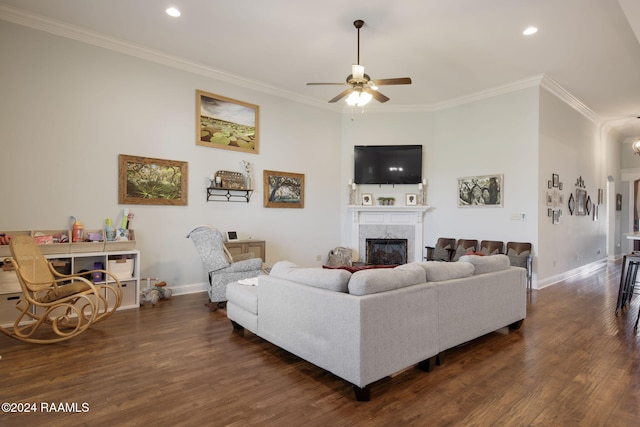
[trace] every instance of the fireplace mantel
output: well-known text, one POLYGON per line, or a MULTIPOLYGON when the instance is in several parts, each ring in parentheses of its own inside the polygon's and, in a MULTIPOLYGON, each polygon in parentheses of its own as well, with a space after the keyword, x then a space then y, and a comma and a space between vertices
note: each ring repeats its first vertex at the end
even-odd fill
POLYGON ((354 258, 365 259, 365 254, 364 239, 367 237, 373 237, 380 238, 389 237, 387 230, 392 230, 400 228, 409 228, 411 231, 408 236, 409 244, 409 262, 417 262, 422 261, 423 255, 423 221, 424 213, 431 208, 425 205, 411 206, 379 206, 349 205, 348 208, 352 213, 352 232, 351 247, 358 251, 358 256, 354 258), (371 229, 382 229, 382 235, 370 236, 363 227, 368 227, 371 229))

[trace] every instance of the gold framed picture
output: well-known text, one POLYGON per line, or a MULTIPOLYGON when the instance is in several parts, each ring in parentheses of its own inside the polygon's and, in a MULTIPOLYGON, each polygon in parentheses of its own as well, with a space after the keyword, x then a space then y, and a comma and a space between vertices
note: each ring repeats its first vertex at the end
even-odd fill
POLYGON ((264 207, 271 208, 304 208, 304 174, 263 170, 264 192, 264 207))
POLYGON ((119 154, 119 179, 118 204, 173 205, 188 205, 188 163, 183 161, 176 161, 119 154))
POLYGON ((196 145, 239 151, 255 154, 259 154, 259 106, 203 91, 197 89, 196 94, 196 145))

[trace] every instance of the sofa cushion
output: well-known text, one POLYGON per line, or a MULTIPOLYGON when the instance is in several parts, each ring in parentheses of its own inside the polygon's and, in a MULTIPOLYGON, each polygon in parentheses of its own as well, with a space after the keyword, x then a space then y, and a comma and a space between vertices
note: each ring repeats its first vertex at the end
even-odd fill
POLYGON ((342 266, 333 266, 323 265, 323 268, 328 269, 343 269, 348 271, 352 273, 362 270, 372 269, 385 268, 393 268, 397 267, 397 263, 392 265, 374 265, 342 266))
POLYGON ((252 314, 257 315, 258 313, 258 291, 257 286, 244 285, 238 282, 232 282, 227 285, 226 290, 226 299, 239 307, 252 314))
POLYGON ((424 269, 426 276, 426 282, 437 282, 473 276, 474 271, 474 267, 472 264, 465 262, 448 262, 427 261, 418 264, 424 269))
POLYGON ((505 255, 499 254, 498 255, 488 256, 467 255, 460 257, 459 261, 469 263, 474 266, 474 274, 477 275, 506 269, 510 267, 509 257, 505 255))
POLYGON ((348 285, 348 290, 350 294, 359 296, 383 292, 426 282, 425 272, 420 266, 414 263, 399 266, 392 269, 371 269, 358 271, 351 276, 348 285))
POLYGON ((293 263, 288 261, 281 261, 276 263, 270 271, 270 275, 276 277, 311 286, 339 292, 347 292, 349 280, 352 274, 346 270, 340 269, 306 268, 300 267, 293 263))

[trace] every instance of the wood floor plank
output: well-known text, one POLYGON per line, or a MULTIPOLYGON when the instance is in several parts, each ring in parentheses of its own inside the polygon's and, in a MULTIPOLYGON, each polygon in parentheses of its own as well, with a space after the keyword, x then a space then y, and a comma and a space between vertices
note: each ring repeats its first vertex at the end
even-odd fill
POLYGON ((0 413, 0 425, 39 426, 185 425, 240 426, 302 425, 309 426, 387 426, 391 425, 484 426, 637 426, 640 419, 640 335, 632 328, 640 305, 640 297, 634 296, 631 306, 614 315, 621 264, 611 262, 604 268, 529 294, 527 305, 528 317, 519 331, 509 331, 505 328, 445 352, 445 364, 426 374, 415 366, 372 385, 370 402, 356 402, 349 383, 247 332, 234 332, 223 310, 208 311, 205 293, 177 296, 160 304, 116 313, 112 318, 70 341, 46 346, 25 344, 0 335, 0 395, 3 402, 64 403, 88 403, 89 412, 0 413))

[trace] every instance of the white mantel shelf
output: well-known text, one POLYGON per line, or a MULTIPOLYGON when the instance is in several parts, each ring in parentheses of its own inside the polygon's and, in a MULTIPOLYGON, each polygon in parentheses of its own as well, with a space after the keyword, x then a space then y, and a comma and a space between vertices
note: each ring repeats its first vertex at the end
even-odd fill
POLYGON ((356 211, 382 211, 389 212, 387 211, 416 212, 424 212, 430 209, 432 206, 424 205, 409 206, 387 205, 348 205, 347 208, 356 211))

